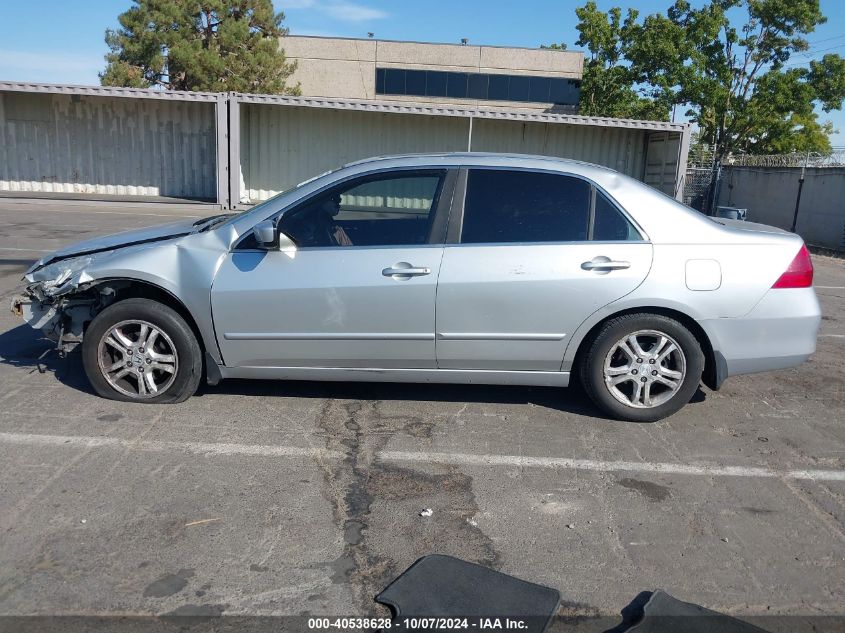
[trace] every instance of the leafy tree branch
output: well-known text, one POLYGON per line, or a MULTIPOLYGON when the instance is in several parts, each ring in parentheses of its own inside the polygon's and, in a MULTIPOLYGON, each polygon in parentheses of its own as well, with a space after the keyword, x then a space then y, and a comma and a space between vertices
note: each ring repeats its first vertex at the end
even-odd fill
POLYGON ((577 10, 579 38, 577 44, 587 49, 580 110, 583 114, 643 118, 667 119, 672 108, 683 107, 688 118, 699 126, 701 139, 712 146, 718 161, 732 152, 771 153, 789 151, 830 151, 831 124, 818 122, 817 104, 826 112, 841 108, 845 97, 845 60, 833 53, 805 65, 789 63, 795 54, 804 55, 811 48, 805 37, 826 20, 816 0, 712 0, 695 9, 687 0, 677 0, 665 11, 640 18, 636 9, 628 9, 623 20, 621 7, 602 12, 592 0, 577 10))
POLYGON ((288 32, 282 25, 284 17, 283 13, 275 13, 271 0, 134 0, 134 5, 119 16, 120 29, 107 31, 105 38, 110 50, 106 57, 107 66, 100 76, 103 86, 158 87, 172 90, 223 91, 299 94, 299 86, 288 86, 285 81, 295 69, 295 65, 287 62, 279 40, 288 32))

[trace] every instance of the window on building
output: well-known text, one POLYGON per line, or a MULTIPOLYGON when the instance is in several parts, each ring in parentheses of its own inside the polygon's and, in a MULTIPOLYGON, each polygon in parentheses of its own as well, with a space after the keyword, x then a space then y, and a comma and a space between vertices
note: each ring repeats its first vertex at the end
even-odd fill
POLYGON ((579 97, 579 82, 575 80, 540 76, 475 73, 465 73, 389 68, 377 68, 376 73, 376 94, 399 95, 501 101, 551 103, 562 105, 577 105, 579 97))
POLYGON ((470 73, 468 76, 468 84, 467 97, 471 99, 488 99, 489 75, 474 73, 470 73))
POLYGON ((564 104, 573 103, 577 104, 579 99, 579 83, 574 80, 558 78, 551 78, 549 82, 549 88, 550 92, 549 97, 549 102, 564 104))
POLYGON ((468 175, 461 239, 461 243, 498 243, 583 241, 587 239, 590 203, 590 185, 584 180, 564 175, 524 171, 471 169, 468 175))
POLYGON ((406 94, 406 84, 405 80, 406 76, 406 71, 403 69, 386 69, 385 82, 385 92, 391 94, 406 94))
POLYGON ((447 73, 447 91, 446 96, 452 98, 464 99, 467 97, 468 73, 453 73, 447 73))
POLYGON ((513 101, 529 101, 529 95, 530 77, 524 76, 510 76, 508 100, 513 101))
POLYGON ((406 94, 410 94, 414 95, 421 94, 425 94, 426 88, 426 72, 417 70, 405 70, 406 76, 405 84, 406 94))
POLYGON ((504 101, 509 100, 509 81, 510 77, 507 75, 497 75, 489 75, 489 88, 488 99, 493 100, 500 100, 504 101))
POLYGON ((547 77, 530 77, 529 96, 529 101, 534 102, 549 102, 550 83, 551 79, 547 77))
MULTIPOLYGON (((426 91, 424 95, 415 95, 418 96, 422 96, 445 97, 447 94, 447 78, 448 74, 444 72, 439 72, 425 71, 426 75, 426 91)), ((392 93, 395 94, 414 94, 412 93, 404 92, 402 93, 392 93)))

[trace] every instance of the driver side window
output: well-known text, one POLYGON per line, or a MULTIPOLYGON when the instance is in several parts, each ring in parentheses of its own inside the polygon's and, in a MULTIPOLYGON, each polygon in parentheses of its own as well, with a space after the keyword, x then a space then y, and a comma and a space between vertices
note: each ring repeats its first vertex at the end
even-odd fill
POLYGON ((315 196, 283 214, 277 227, 300 247, 397 246, 425 244, 428 240, 445 173, 439 170, 383 174, 352 180, 315 196))

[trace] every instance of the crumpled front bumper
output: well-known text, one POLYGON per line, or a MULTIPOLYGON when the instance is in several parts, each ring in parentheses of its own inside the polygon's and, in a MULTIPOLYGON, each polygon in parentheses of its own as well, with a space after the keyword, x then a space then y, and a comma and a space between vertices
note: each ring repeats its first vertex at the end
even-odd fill
POLYGON ((12 296, 10 307, 11 313, 22 319, 32 327, 43 331, 49 336, 51 332, 56 332, 60 319, 59 310, 55 304, 49 304, 42 301, 29 291, 12 296))
POLYGON ((10 309, 13 314, 22 319, 34 329, 41 331, 46 338, 57 343, 57 349, 61 352, 69 352, 81 342, 86 324, 92 319, 97 307, 103 304, 103 296, 84 292, 80 295, 46 296, 42 294, 42 286, 36 283, 29 286, 21 293, 15 295, 11 298, 10 309))

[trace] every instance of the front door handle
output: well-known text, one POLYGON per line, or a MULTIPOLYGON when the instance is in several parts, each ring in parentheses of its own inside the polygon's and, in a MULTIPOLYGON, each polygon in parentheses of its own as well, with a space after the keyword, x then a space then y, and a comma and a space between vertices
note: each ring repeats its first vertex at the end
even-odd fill
POLYGON ((598 273, 606 273, 615 270, 627 269, 631 266, 630 262, 624 261, 615 261, 605 256, 598 256, 589 261, 581 263, 581 269, 589 271, 594 271, 598 273))
POLYGON ((390 267, 384 268, 382 271, 382 276, 391 277, 399 279, 408 279, 412 277, 427 275, 431 273, 431 269, 427 267, 416 267, 409 263, 405 262, 399 262, 390 267))

